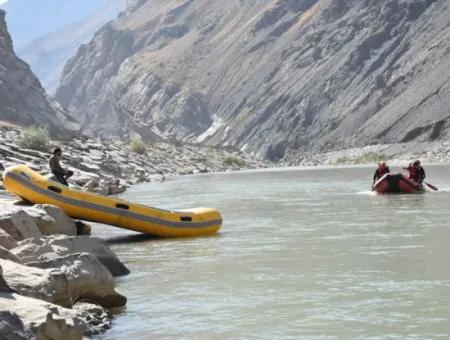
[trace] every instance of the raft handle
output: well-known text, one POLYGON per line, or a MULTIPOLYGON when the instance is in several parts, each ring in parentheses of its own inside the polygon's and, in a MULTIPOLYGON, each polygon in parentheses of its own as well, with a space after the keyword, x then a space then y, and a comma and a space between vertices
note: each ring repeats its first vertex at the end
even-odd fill
POLYGON ((31 177, 27 174, 24 172, 20 172, 20 175, 30 180, 31 180, 31 177))
POLYGON ((63 190, 59 188, 54 186, 48 186, 48 189, 52 191, 57 193, 61 193, 62 191, 63 190))
POLYGON ((180 219, 181 221, 188 222, 192 222, 192 217, 188 216, 181 216, 180 219))
POLYGON ((118 203, 117 205, 116 203, 116 208, 127 210, 129 210, 129 206, 125 204, 118 203))

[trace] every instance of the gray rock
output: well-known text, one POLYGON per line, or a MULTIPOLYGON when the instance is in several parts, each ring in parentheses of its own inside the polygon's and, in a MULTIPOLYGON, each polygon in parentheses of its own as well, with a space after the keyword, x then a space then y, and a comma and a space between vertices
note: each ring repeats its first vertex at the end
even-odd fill
POLYGON ((73 236, 77 233, 75 222, 64 213, 60 208, 49 205, 39 205, 32 207, 25 207, 10 209, 10 211, 0 214, 0 228, 17 240, 22 240, 28 238, 38 238, 42 235, 64 234, 65 235, 73 236))
POLYGON ((68 281, 69 289, 72 297, 72 301, 89 301, 106 308, 120 307, 126 304, 126 298, 115 291, 115 284, 112 276, 108 269, 99 262, 95 256, 85 253, 79 253, 77 254, 72 254, 53 259, 27 263, 28 266, 36 267, 44 269, 59 268, 65 273, 68 281))
POLYGON ((93 163, 79 163, 78 166, 78 168, 84 171, 91 172, 100 172, 100 170, 101 170, 99 166, 93 163))
POLYGON ((39 299, 63 306, 70 307, 73 301, 70 293, 68 281, 66 276, 60 269, 43 269, 26 266, 7 260, 0 260, 0 265, 3 270, 3 277, 7 285, 22 295, 39 299))
POLYGON ((17 240, 22 240, 28 238, 38 238, 42 235, 35 221, 25 210, 25 208, 21 208, 2 213, 0 216, 0 228, 17 240))
POLYGON ((97 305, 84 302, 79 302, 73 306, 72 309, 77 312, 78 317, 85 323, 87 328, 85 332, 86 336, 98 335, 98 334, 102 333, 111 328, 113 316, 109 311, 97 305))
POLYGON ((0 229, 0 246, 5 248, 7 249, 11 249, 17 246, 17 241, 6 232, 2 229, 0 229))
POLYGON ((83 187, 83 190, 86 191, 91 192, 95 192, 95 189, 98 188, 99 184, 98 182, 94 180, 90 180, 90 181, 86 183, 83 187))
MULTIPOLYGON (((11 289, 3 277, 3 270, 1 266, 0 267, 0 292, 13 292, 13 289, 11 289)), ((0 321, 1 323, 1 319, 0 317, 0 321)), ((1 332, 0 334, 2 334, 1 332)))
POLYGON ((6 325, 2 328, 6 333, 11 332, 20 334, 33 335, 25 339, 81 340, 88 327, 85 322, 76 311, 68 309, 40 300, 23 296, 13 293, 4 293, 0 292, 0 311, 6 312, 12 315, 5 320, 6 325))
POLYGON ((28 329, 27 329, 18 315, 9 311, 5 310, 0 310, 0 339, 17 340, 29 340, 33 338, 33 333, 28 329))
POLYGON ((7 249, 1 246, 0 247, 0 259, 2 259, 12 261, 18 263, 21 261, 13 254, 7 249))
POLYGON ((70 181, 82 186, 86 185, 88 182, 93 181, 99 181, 99 175, 91 173, 89 173, 81 171, 75 171, 75 175, 70 178, 70 181))
POLYGON ((104 241, 98 238, 83 236, 73 237, 69 237, 61 235, 55 236, 46 236, 39 239, 30 239, 20 242, 18 247, 12 249, 12 253, 18 257, 23 263, 54 259, 63 256, 76 253, 89 253, 93 255, 110 271, 113 276, 119 276, 128 274, 129 270, 124 266, 113 252, 109 248, 104 241))
POLYGON ((42 212, 47 215, 40 215, 38 219, 37 223, 42 235, 46 235, 63 234, 69 236, 73 236, 77 235, 77 231, 75 222, 60 208, 55 206, 49 205, 36 205, 33 210, 43 211, 42 212), (50 219, 45 218, 48 216, 50 219), (39 222, 41 221, 46 223, 39 222))

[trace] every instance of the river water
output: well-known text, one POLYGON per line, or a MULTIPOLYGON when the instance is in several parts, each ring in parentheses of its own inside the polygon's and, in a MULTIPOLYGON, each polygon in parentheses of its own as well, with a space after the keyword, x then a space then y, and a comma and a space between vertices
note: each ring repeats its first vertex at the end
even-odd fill
POLYGON ((159 240, 111 227, 95 227, 94 235, 108 238, 114 250, 130 269, 132 274, 118 279, 118 289, 129 298, 127 307, 115 317, 113 328, 100 339, 161 339, 165 338, 214 339, 263 339, 406 338, 450 338, 450 166, 428 166, 426 170, 431 183, 441 188, 440 192, 411 195, 375 195, 369 191, 373 168, 319 169, 288 169, 200 175, 171 178, 164 183, 150 183, 133 188, 124 197, 130 200, 163 208, 176 209, 200 206, 212 206, 220 209, 224 218, 223 228, 217 236, 191 239, 159 240))

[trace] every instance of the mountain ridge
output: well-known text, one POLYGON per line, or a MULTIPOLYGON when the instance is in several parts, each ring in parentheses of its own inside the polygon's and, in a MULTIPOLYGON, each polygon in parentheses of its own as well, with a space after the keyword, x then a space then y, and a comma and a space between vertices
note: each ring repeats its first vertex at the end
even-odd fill
POLYGON ((124 16, 107 26, 67 64, 56 98, 78 116, 88 131, 108 135, 126 135, 135 131, 150 139, 152 135, 224 146, 229 145, 276 160, 313 150, 322 151, 347 147, 448 138, 450 129, 449 92, 450 29, 448 22, 450 11, 448 2, 441 0, 389 0, 381 1, 281 0, 247 1, 231 0, 225 4, 219 0, 177 1, 146 0, 133 2, 124 16))
POLYGON ((6 12, 0 9, 0 121, 25 126, 31 126, 35 125, 48 128, 52 132, 56 134, 66 134, 70 132, 75 132, 79 130, 79 125, 77 121, 67 114, 67 112, 56 102, 48 96, 37 78, 32 72, 28 64, 18 58, 14 52, 13 43, 11 37, 8 32, 6 22, 6 12))

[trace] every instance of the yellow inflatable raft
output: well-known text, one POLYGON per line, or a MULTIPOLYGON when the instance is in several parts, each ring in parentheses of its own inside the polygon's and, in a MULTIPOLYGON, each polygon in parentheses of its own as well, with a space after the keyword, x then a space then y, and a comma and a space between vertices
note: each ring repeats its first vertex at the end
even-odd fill
POLYGON ((3 183, 6 190, 26 200, 36 204, 50 204, 60 207, 69 215, 74 218, 108 224, 115 226, 161 237, 187 237, 205 235, 216 233, 220 229, 223 218, 218 210, 210 208, 198 208, 173 212, 133 203, 122 200, 73 189, 52 181, 23 165, 18 165, 8 168, 3 175, 3 183))

